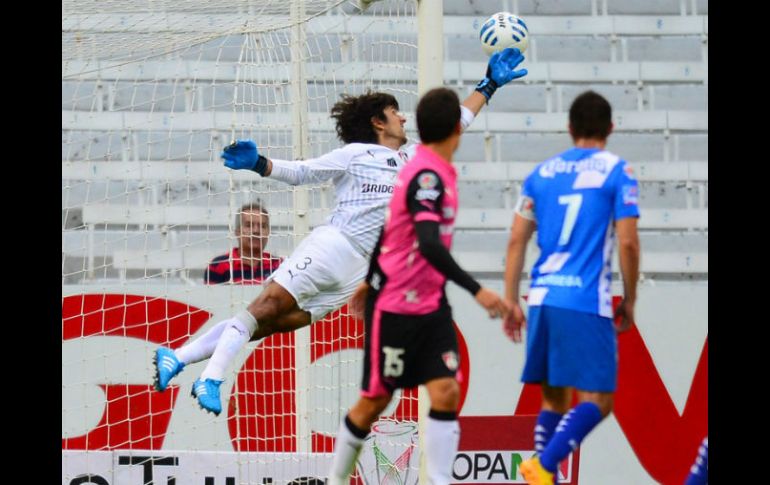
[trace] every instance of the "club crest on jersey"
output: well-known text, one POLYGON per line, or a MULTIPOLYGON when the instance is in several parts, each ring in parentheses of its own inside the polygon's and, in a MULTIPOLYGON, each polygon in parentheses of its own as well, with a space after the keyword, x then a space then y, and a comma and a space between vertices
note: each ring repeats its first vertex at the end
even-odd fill
POLYGON ((459 365, 457 354, 453 351, 450 351, 442 353, 442 358, 444 362, 448 369, 452 371, 456 371, 459 365))
POLYGON ((428 172, 424 173, 418 177, 418 183, 421 188, 426 189, 431 189, 435 188, 438 183, 438 179, 436 175, 432 173, 428 172))

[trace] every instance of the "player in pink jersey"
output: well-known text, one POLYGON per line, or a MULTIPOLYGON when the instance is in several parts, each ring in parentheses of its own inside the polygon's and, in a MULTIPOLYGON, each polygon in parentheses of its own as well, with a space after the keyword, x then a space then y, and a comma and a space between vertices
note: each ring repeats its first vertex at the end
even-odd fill
POLYGON ((459 425, 457 419, 460 391, 455 375, 460 363, 451 312, 445 293, 446 280, 451 280, 472 293, 492 318, 507 315, 510 309, 494 291, 483 287, 471 276, 459 267, 450 254, 453 227, 458 208, 457 175, 452 163, 453 154, 458 147, 461 131, 459 99, 453 91, 439 87, 426 93, 419 102, 416 113, 419 134, 423 144, 417 147, 416 154, 399 174, 382 234, 373 254, 366 279, 357 289, 351 301, 352 311, 360 313, 363 306, 366 327, 364 370, 361 398, 349 411, 337 435, 329 485, 346 484, 364 440, 382 411, 389 403, 395 390, 425 384, 431 403, 425 437, 428 476, 433 485, 445 485, 451 482, 453 461, 459 442, 459 425))

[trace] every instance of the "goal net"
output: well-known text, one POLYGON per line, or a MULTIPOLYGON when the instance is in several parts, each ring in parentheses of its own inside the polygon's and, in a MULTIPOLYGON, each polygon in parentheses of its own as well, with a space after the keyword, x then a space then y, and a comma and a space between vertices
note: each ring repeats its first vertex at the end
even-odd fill
MULTIPOLYGON (((276 259, 287 256, 302 238, 325 219, 334 203, 331 185, 293 187, 246 172, 226 170, 218 154, 234 139, 253 139, 264 156, 288 160, 313 158, 341 146, 328 113, 342 93, 356 95, 371 89, 395 94, 403 111, 412 112, 417 101, 417 0, 372 2, 364 11, 356 0, 209 0, 132 2, 64 0, 62 12, 62 483, 160 483, 167 484, 308 483, 325 478, 338 425, 358 395, 362 371, 363 325, 343 308, 301 332, 276 335, 249 345, 238 355, 222 388, 223 411, 218 418, 199 409, 188 391, 206 363, 188 365, 164 394, 152 390, 152 354, 159 344, 176 348, 244 308, 261 291, 261 273, 230 284, 205 285, 206 267, 216 257, 235 272, 243 205, 257 201, 269 215, 269 237, 262 231, 263 250, 276 259)), ((354 480, 365 483, 417 483, 417 390, 406 390, 395 398, 363 448, 354 480)))

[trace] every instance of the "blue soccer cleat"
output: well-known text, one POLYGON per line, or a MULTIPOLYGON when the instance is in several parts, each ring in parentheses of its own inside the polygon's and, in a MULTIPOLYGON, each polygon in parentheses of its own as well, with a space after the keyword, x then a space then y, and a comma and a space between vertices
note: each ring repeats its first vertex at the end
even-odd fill
POLYGON ((204 380, 198 378, 193 384, 191 395, 197 399, 201 408, 214 414, 219 415, 222 409, 220 397, 220 386, 224 380, 217 380, 208 378, 204 380))
POLYGON ((178 360, 173 350, 165 347, 159 347, 156 351, 153 360, 155 368, 154 387, 161 392, 165 391, 168 385, 169 381, 183 370, 185 364, 178 360))

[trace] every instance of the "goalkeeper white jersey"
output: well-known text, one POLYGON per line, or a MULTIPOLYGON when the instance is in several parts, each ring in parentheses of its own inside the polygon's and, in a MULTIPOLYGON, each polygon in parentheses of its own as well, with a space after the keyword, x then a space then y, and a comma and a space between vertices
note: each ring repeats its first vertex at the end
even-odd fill
POLYGON ((272 170, 269 177, 293 185, 325 182, 331 180, 335 186, 336 204, 326 223, 338 228, 360 252, 369 258, 385 221, 385 212, 393 192, 397 174, 413 154, 415 145, 399 150, 394 150, 377 144, 352 143, 317 158, 303 161, 289 161, 272 159, 272 170))

